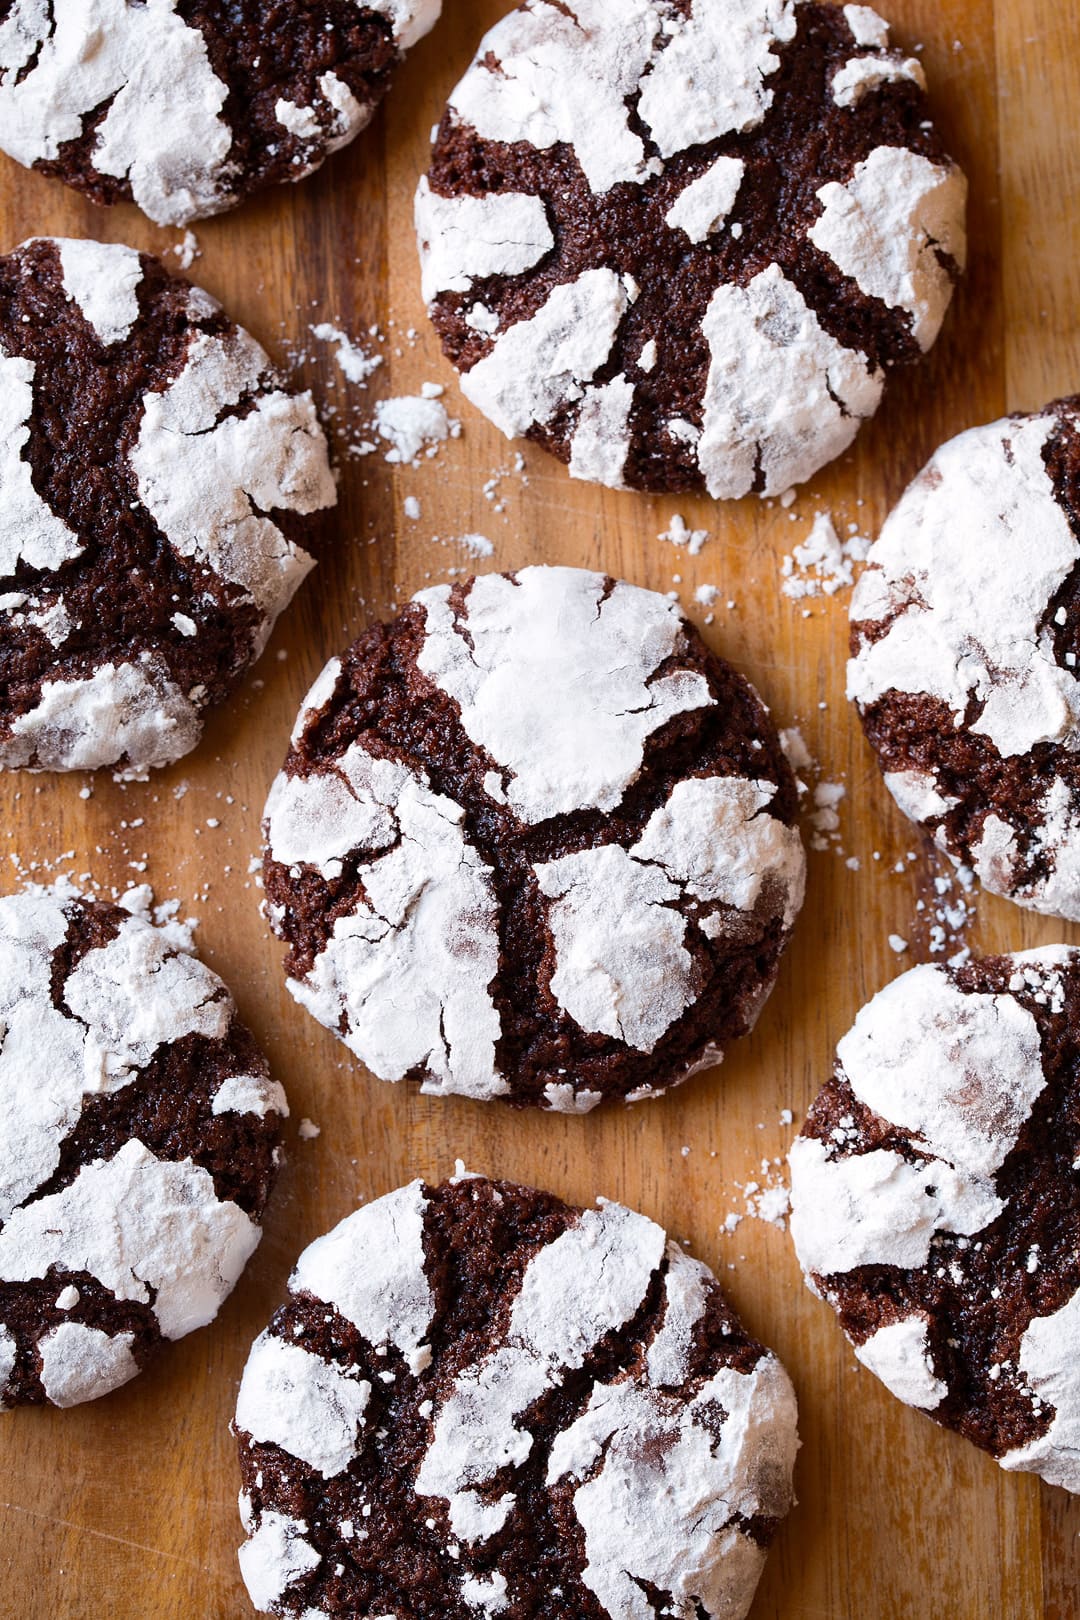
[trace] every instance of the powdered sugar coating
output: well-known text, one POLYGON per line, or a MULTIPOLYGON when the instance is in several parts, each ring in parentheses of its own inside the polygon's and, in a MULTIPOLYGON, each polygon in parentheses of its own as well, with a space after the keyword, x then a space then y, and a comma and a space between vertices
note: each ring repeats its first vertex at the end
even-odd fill
POLYGON ((55 1406, 66 1408, 103 1395, 131 1380, 140 1370, 131 1353, 132 1334, 108 1335, 101 1330, 76 1322, 65 1322, 50 1330, 37 1344, 41 1362, 41 1383, 48 1401, 55 1406))
POLYGON ((276 619, 313 564, 277 521, 286 513, 306 517, 335 503, 335 488, 311 396, 282 391, 263 350, 247 333, 227 323, 209 295, 170 280, 157 262, 122 246, 35 237, 0 263, 0 377, 0 572, 14 587, 24 580, 21 563, 41 572, 33 587, 0 593, 14 656, 25 656, 25 674, 0 726, 0 767, 66 771, 117 765, 136 778, 183 755, 199 741, 202 709, 217 700, 261 651, 276 619), (70 332, 71 356, 56 338, 52 328, 70 332), (92 501, 75 499, 83 485, 101 491, 92 501), (119 548, 123 565, 110 572, 109 559, 119 548))
POLYGON ((488 353, 461 380, 462 392, 510 438, 523 434, 534 423, 545 423, 567 402, 583 398, 583 387, 606 361, 627 302, 626 287, 613 270, 587 270, 575 281, 558 286, 537 313, 497 334, 488 353))
POLYGON ((447 586, 433 587, 416 595, 425 610, 427 635, 417 666, 458 703, 466 733, 510 774, 506 799, 521 819, 531 824, 578 809, 613 810, 641 767, 645 740, 675 715, 712 703, 704 678, 680 672, 658 676, 658 668, 680 648, 683 620, 676 606, 658 595, 619 581, 609 592, 603 575, 560 567, 530 567, 511 576, 485 575, 472 583, 465 619, 455 619, 447 586), (582 692, 589 693, 589 708, 582 712, 582 692))
MULTIPOLYGON (((228 20, 202 22, 207 31, 181 17, 175 0, 135 6, 124 0, 57 0, 47 7, 36 0, 16 0, 0 30, 0 146, 24 165, 61 163, 68 143, 84 144, 89 177, 80 182, 93 195, 128 195, 159 225, 179 226, 229 208, 266 179, 297 178, 296 172, 278 171, 271 152, 255 162, 246 144, 237 145, 253 88, 228 20)), ((384 65, 361 103, 337 74, 323 73, 312 87, 329 113, 321 118, 313 107, 278 98, 278 120, 297 142, 305 173, 366 125, 386 84, 384 65)), ((439 0, 366 0, 361 12, 382 14, 390 22, 397 56, 432 26, 440 11, 439 0)))
POLYGON ((5 575, 13 575, 20 561, 35 569, 55 570, 82 551, 81 539, 56 515, 34 488, 29 465, 22 454, 30 436, 29 422, 33 406, 33 382, 35 367, 32 361, 0 352, 0 570, 5 575))
POLYGON ((734 206, 745 170, 745 164, 742 159, 721 155, 702 175, 685 187, 665 216, 666 223, 674 229, 681 229, 693 243, 700 243, 720 227, 734 206))
POLYGON ((218 1201, 210 1174, 190 1161, 172 1162, 157 1159, 139 1140, 132 1139, 109 1161, 96 1161, 82 1169, 68 1187, 14 1210, 0 1233, 0 1282, 28 1281, 55 1267, 69 1271, 88 1271, 119 1299, 150 1303, 164 1337, 176 1339, 212 1321, 260 1240, 259 1228, 235 1203, 218 1201))
POLYGON ((137 252, 120 244, 104 244, 83 240, 58 240, 58 246, 65 290, 79 306, 84 316, 104 344, 109 345, 125 339, 139 315, 137 290, 143 278, 142 266, 137 252))
POLYGON ((1080 1416, 1073 1348, 1080 1290, 1070 1234, 1074 1218, 1070 1139, 1076 1099, 1070 1060, 1060 1046, 1080 1007, 1080 957, 1067 947, 1048 947, 973 963, 962 971, 922 965, 901 976, 870 1002, 839 1046, 837 1077, 820 1095, 791 1151, 792 1236, 809 1284, 837 1308, 859 1359, 901 1399, 968 1435, 1010 1468, 1029 1469, 1074 1491, 1080 1489, 1076 1461, 1080 1416))
POLYGON ((967 182, 958 169, 938 166, 904 147, 877 147, 856 167, 849 183, 830 182, 817 191, 824 211, 809 232, 809 239, 869 296, 909 312, 914 337, 925 353, 938 335, 952 292, 952 279, 938 255, 946 255, 962 269, 966 259, 966 239, 963 226, 967 182))
POLYGON ((289 1285, 328 1302, 375 1346, 393 1345, 410 1364, 419 1367, 425 1358, 424 1340, 429 1330, 434 1306, 427 1275, 423 1241, 426 1192, 418 1180, 359 1209, 301 1253, 289 1285))
POLYGON ((873 722, 886 747, 886 781, 904 812, 928 824, 947 853, 974 866, 986 886, 1038 911, 1080 917, 1080 824, 1069 762, 1080 747, 1080 686, 1054 611, 1080 560, 1080 546, 1052 469, 1054 456, 1069 453, 1074 417, 1068 401, 1035 416, 1011 418, 968 431, 940 448, 889 516, 851 600, 855 652, 848 669, 848 695, 873 722), (946 707, 957 733, 981 740, 970 765, 950 768, 948 739, 907 759, 887 743, 890 711, 924 697, 946 707), (1024 807, 1009 819, 1009 788, 992 804, 969 773, 983 757, 999 761, 1005 780, 1024 780, 1024 807), (1033 770, 1044 783, 1041 791, 1030 790, 1033 770))
POLYGON ((718 499, 738 498, 754 489, 761 474, 760 494, 774 496, 808 477, 851 444, 863 419, 877 410, 885 379, 871 368, 864 354, 849 350, 828 335, 796 286, 787 280, 778 265, 770 265, 744 287, 723 283, 713 295, 701 329, 711 352, 696 455, 710 495, 718 499))
POLYGON ((514 192, 483 197, 443 198, 433 193, 425 179, 421 181, 415 200, 415 225, 421 255, 423 299, 428 302, 442 290, 467 291, 475 280, 493 274, 513 274, 531 267, 555 244, 542 199, 514 192))
MULTIPOLYGON (((517 1099, 522 1079, 516 1063, 521 995, 508 992, 505 930, 510 910, 529 894, 523 928, 543 955, 528 994, 541 996, 541 1017, 557 1017, 569 1040, 600 1033, 629 1050, 650 1057, 692 1017, 720 959, 789 932, 802 902, 803 851, 780 780, 705 773, 724 768, 694 749, 657 806, 612 841, 595 838, 596 817, 622 817, 657 742, 675 722, 726 724, 676 606, 663 597, 583 570, 537 567, 420 592, 409 610, 409 661, 462 739, 448 764, 435 753, 414 759, 407 728, 384 759, 377 727, 355 740, 335 722, 336 746, 323 749, 327 715, 349 705, 353 649, 316 683, 293 739, 294 752, 272 787, 265 813, 271 925, 287 939, 297 938, 299 887, 316 880, 335 896, 333 915, 294 959, 290 991, 384 1080, 419 1079, 425 1092, 517 1099), (585 816, 585 844, 568 829, 565 854, 528 858, 529 843, 548 849, 548 823, 585 816), (479 780, 455 785, 455 773, 473 749, 479 780), (508 874, 506 861, 520 844, 520 873, 508 874)), ((527 1100, 578 1113, 601 1101, 603 1090, 566 1058, 546 1069, 527 1100)), ((711 1031, 674 1065, 680 1079, 720 1046, 711 1031)), ((749 1027, 772 982, 762 977, 757 996, 741 975, 741 1020, 749 1027)), ((750 756, 769 766, 755 723, 750 756)))
POLYGON ((879 1329, 861 1345, 855 1347, 856 1356, 899 1399, 912 1406, 931 1410, 947 1396, 948 1386, 934 1375, 926 1321, 919 1318, 906 1318, 879 1329))
MULTIPOLYGON (((178 1140, 166 1127, 172 1109, 188 1110, 182 1141, 198 1159, 215 1133, 197 1124, 199 1102, 184 1097, 185 1064, 193 1061, 207 1076, 187 1083, 225 1092, 231 1077, 244 1082, 253 1131, 265 1137, 268 1162, 285 1100, 251 1061, 263 1062, 244 1031, 236 1035, 234 1004, 221 980, 159 927, 114 908, 47 891, 0 899, 0 1318, 14 1337, 20 1376, 9 1400, 41 1400, 67 1405, 105 1393, 137 1372, 158 1338, 177 1338, 212 1319, 258 1242, 259 1174, 236 1163, 235 1185, 253 1212, 219 1193, 212 1174, 191 1156, 176 1156, 178 1140), (33 1285, 52 1272, 78 1278, 78 1285, 54 1284, 55 1306, 44 1308, 33 1285), (146 1121, 159 1151, 124 1129, 125 1116, 146 1121), (173 1049, 196 1054, 173 1065, 173 1049), (261 1085, 261 1114, 249 1105, 261 1085), (138 1302, 139 1312, 116 1310, 126 1302, 138 1302), (79 940, 75 962, 62 966, 79 940)), ((246 1127, 228 1127, 223 1138, 241 1156, 249 1151, 246 1127)))
MULTIPOLYGON (((254 1603, 284 1616, 386 1614, 387 1598, 419 1582, 431 1602, 445 1592, 446 1614, 531 1612, 530 1584, 537 1576, 519 1550, 540 1528, 531 1515, 536 1493, 548 1493, 558 1529, 545 1540, 547 1580, 558 1579, 568 1614, 587 1601, 614 1620, 648 1620, 653 1612, 637 1580, 653 1581, 679 1615, 738 1616, 749 1606, 772 1529, 790 1506, 796 1415, 791 1385, 775 1357, 746 1340, 707 1269, 684 1255, 653 1222, 616 1204, 577 1212, 553 1203, 544 1234, 511 1236, 491 1256, 509 1264, 502 1297, 495 1292, 464 1358, 456 1324, 462 1301, 447 1266, 470 1208, 483 1220, 543 1198, 522 1188, 470 1178, 438 1189, 406 1188, 368 1207, 374 1217, 363 1237, 349 1216, 354 1235, 319 1272, 330 1296, 320 1294, 302 1256, 288 1303, 256 1342, 244 1378, 236 1420, 244 1478, 242 1571, 254 1603), (379 1349, 342 1340, 332 1325, 352 1268, 382 1270, 380 1205, 415 1202, 425 1209, 421 1267, 429 1276, 433 1359, 409 1379, 379 1349), (375 1366, 383 1385, 379 1434, 368 1411, 341 1427, 338 1400, 375 1366), (311 1467, 331 1482, 333 1497, 312 1488, 306 1522, 282 1511, 295 1479, 309 1480, 311 1467), (306 1387, 288 1407, 276 1398, 287 1367, 306 1387), (575 1391, 553 1424, 537 1400, 575 1391), (574 1548, 580 1535, 587 1555, 583 1569, 574 1548), (651 1340, 644 1362, 635 1346, 651 1340)), ((484 1272, 471 1285, 480 1292, 495 1284, 484 1272)))
POLYGON ((303 981, 289 980, 290 992, 322 1022, 340 1031, 347 1045, 382 1079, 398 1081, 419 1065, 426 1069, 425 1091, 490 1098, 507 1089, 494 1063, 499 1019, 486 987, 498 968, 494 897, 486 864, 462 834, 462 809, 402 765, 372 758, 355 745, 340 762, 340 773, 307 779, 302 800, 289 778, 278 777, 267 805, 267 831, 272 855, 280 830, 285 858, 318 865, 328 848, 371 856, 364 868, 364 895, 354 909, 337 918, 331 937, 303 981))
POLYGON ((485 35, 436 132, 432 167, 416 194, 424 298, 469 398, 509 436, 528 434, 567 460, 572 475, 618 488, 704 489, 716 498, 779 493, 845 450, 881 398, 886 366, 931 346, 964 258, 965 183, 924 120, 916 126, 911 105, 926 92, 920 62, 889 49, 887 26, 865 6, 834 13, 806 0, 524 0, 485 35), (482 241, 463 249, 457 219, 475 220, 482 241), (486 216, 507 221, 490 256, 486 216), (698 360, 703 338, 714 359, 707 382, 698 360), (639 363, 666 327, 675 341, 639 363), (816 242, 831 268, 808 273, 816 242), (801 173, 787 188, 782 174, 789 154, 801 173), (474 279, 484 322, 471 319, 474 279), (598 376, 603 406, 588 390, 598 376))

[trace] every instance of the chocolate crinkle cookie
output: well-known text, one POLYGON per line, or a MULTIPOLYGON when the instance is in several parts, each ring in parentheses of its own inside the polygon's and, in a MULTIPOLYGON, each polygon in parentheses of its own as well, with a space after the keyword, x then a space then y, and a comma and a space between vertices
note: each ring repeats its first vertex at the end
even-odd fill
POLYGON ((1031 1471, 1076 1493, 1080 1486, 1080 951, 1059 946, 973 961, 962 967, 919 965, 873 997, 839 1045, 836 1074, 817 1098, 791 1151, 792 1238, 811 1287, 834 1307, 858 1357, 896 1396, 990 1452, 1005 1468, 1031 1471))
POLYGON ((298 542, 311 528, 311 516, 337 499, 325 441, 310 394, 286 391, 261 347, 204 292, 169 274, 157 260, 126 247, 75 240, 33 239, 0 260, 0 769, 72 770, 116 765, 128 777, 171 762, 196 746, 205 709, 223 700, 262 650, 275 621, 313 564, 298 542))
POLYGON ((869 7, 785 0, 528 0, 490 30, 447 105, 415 203, 424 296, 447 355, 462 373, 462 392, 509 437, 526 435, 569 463, 570 475, 614 486, 659 491, 706 491, 715 498, 780 494, 844 451, 879 404, 888 368, 919 359, 936 337, 964 260, 966 184, 929 120, 922 66, 889 45, 887 24, 869 7))
POLYGON ((611 1202, 586 1211, 512 1183, 461 1176, 435 1189, 417 1181, 354 1212, 300 1255, 287 1301, 252 1348, 241 1385, 235 1420, 242 1476, 241 1511, 249 1538, 239 1553, 243 1577, 258 1610, 302 1620, 655 1620, 741 1620, 750 1605, 772 1535, 790 1506, 797 1439, 795 1394, 778 1359, 747 1336, 705 1265, 688 1257, 653 1221, 611 1202))
POLYGON ((287 945, 291 993, 383 1080, 417 1079, 424 1090, 584 1113, 608 1097, 649 1098, 719 1058, 726 1042, 750 1029, 772 985, 804 891, 804 855, 796 823, 796 788, 766 711, 750 684, 708 650, 671 600, 587 570, 536 567, 421 591, 395 622, 373 626, 319 676, 296 723, 292 748, 266 804, 264 880, 270 924, 287 945))
POLYGON ((175 226, 227 210, 266 184, 301 179, 356 136, 369 121, 406 49, 431 29, 440 12, 437 0, 231 0, 0 0, 0 148, 19 162, 65 181, 100 204, 132 200, 158 225, 175 226))
POLYGON ((953 861, 970 866, 986 888, 1034 910, 1080 921, 1080 421, 1080 398, 964 432, 939 449, 890 514, 851 599, 852 647, 847 694, 857 704, 891 792, 904 813, 927 828, 953 861))
POLYGON ((212 1321, 259 1242, 261 1215, 276 1173, 285 1098, 220 979, 191 953, 187 939, 121 907, 54 891, 16 893, 0 903, 0 1407, 45 1403, 67 1407, 105 1394, 134 1377, 162 1345, 212 1321))

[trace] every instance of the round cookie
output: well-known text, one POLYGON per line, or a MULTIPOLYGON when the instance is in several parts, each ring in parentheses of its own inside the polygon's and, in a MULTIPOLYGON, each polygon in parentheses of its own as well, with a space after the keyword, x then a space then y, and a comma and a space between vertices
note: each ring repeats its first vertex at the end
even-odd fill
POLYGON ((790 1154, 793 1241, 809 1283, 836 1311, 858 1357, 897 1396, 991 1453, 1005 1468, 1036 1472, 1050 1482, 1080 1492, 1080 1085, 1080 951, 1059 946, 973 961, 960 968, 924 964, 904 974, 871 999, 838 1047, 836 1075, 820 1093, 790 1154))
POLYGON ((905 814, 928 828, 941 848, 956 861, 971 866, 985 887, 1037 911, 1080 920, 1080 530, 1080 398, 967 431, 940 448, 891 512, 852 596, 848 695, 858 706, 890 791, 905 814))
POLYGON ((287 945, 290 992, 383 1080, 418 1079, 422 1090, 584 1113, 608 1097, 648 1098, 718 1060, 727 1041, 750 1030, 772 984, 803 895, 805 862, 797 826, 795 785, 766 711, 752 686, 708 650, 672 600, 598 574, 569 568, 534 567, 421 591, 393 623, 373 626, 325 669, 309 693, 266 807, 264 878, 270 924, 287 945))
POLYGON ((63 0, 9 0, 0 7, 0 148, 21 163, 62 179, 101 205, 132 199, 158 225, 175 226, 229 209, 268 183, 298 180, 317 168, 328 154, 351 141, 367 125, 406 49, 432 28, 442 0, 277 0, 268 19, 265 6, 206 0, 63 0))
POLYGON ((791 1505, 797 1414, 791 1383, 776 1357, 749 1338, 729 1308, 714 1277, 645 1217, 608 1201, 584 1212, 524 1186, 461 1176, 435 1189, 416 1181, 356 1211, 303 1252, 289 1283, 290 1297, 252 1348, 241 1384, 235 1421, 243 1482, 241 1510, 249 1538, 239 1553, 242 1572, 255 1607, 280 1616, 396 1620, 609 1620, 649 1620, 661 1613, 689 1620, 740 1620, 751 1603, 772 1534, 791 1505))
POLYGON ((325 442, 310 395, 285 392, 263 349, 203 291, 169 275, 158 261, 124 246, 35 238, 0 260, 0 768, 89 769, 116 764, 129 776, 174 761, 198 743, 204 710, 224 699, 262 650, 275 621, 313 564, 298 542, 310 528, 310 516, 337 499, 325 442))
POLYGON ((715 498, 780 494, 847 449, 881 397, 888 368, 920 359, 937 335, 965 256, 965 182, 929 121, 922 67, 889 46, 887 24, 867 6, 778 0, 527 0, 488 32, 443 116, 415 203, 424 299, 466 396, 509 437, 526 435, 568 463, 571 475, 608 485, 658 491, 706 491, 715 498))
POLYGON ((261 1215, 276 1173, 285 1097, 223 984, 172 932, 118 906, 52 891, 22 893, 0 898, 0 1408, 48 1402, 64 1408, 104 1394, 135 1377, 165 1340, 177 1339, 212 1320, 259 1242, 261 1215))

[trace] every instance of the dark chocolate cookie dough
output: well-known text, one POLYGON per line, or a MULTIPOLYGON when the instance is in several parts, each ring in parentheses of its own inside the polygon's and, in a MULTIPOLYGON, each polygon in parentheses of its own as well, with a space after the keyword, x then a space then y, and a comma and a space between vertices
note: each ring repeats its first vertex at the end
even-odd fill
POLYGON ((304 1251, 290 1281, 290 1298, 252 1347, 235 1414, 242 1475, 241 1510, 249 1536, 239 1559, 255 1607, 280 1616, 394 1620, 654 1620, 656 1614, 737 1620, 749 1607, 772 1534, 789 1507, 797 1437, 794 1394, 778 1359, 747 1336, 705 1266, 689 1257, 652 1221, 612 1202, 586 1212, 511 1183, 461 1177, 434 1189, 417 1181, 358 1210, 304 1251))
POLYGON ((991 1453, 1007 1469, 1028 1470, 1080 1492, 1080 1084, 1080 952, 1060 946, 973 961, 957 969, 922 964, 873 997, 839 1045, 836 1075, 820 1093, 790 1154, 793 1240, 810 1286, 834 1307, 859 1359, 896 1395, 991 1453))
POLYGON ((869 7, 788 0, 528 0, 487 34, 443 116, 415 206, 425 301, 466 395, 509 436, 527 435, 568 462, 572 476, 657 491, 706 490, 716 498, 782 493, 843 451, 878 404, 889 367, 918 359, 936 337, 965 255, 965 184, 929 120, 922 67, 889 46, 887 25, 869 7))
POLYGON ((226 210, 266 184, 300 179, 365 128, 405 50, 434 25, 441 0, 142 0, 0 0, 0 148, 22 163, 58 177, 103 204, 132 199, 159 225, 178 225, 226 210))
POLYGON ((205 293, 168 274, 157 260, 120 245, 35 238, 0 260, 0 768, 77 769, 114 765, 134 776, 175 759, 196 745, 205 708, 222 701, 261 651, 277 617, 313 563, 299 545, 313 514, 336 499, 325 442, 310 395, 285 392, 258 344, 205 293))
POLYGON ((139 1372, 164 1340, 178 1338, 212 1320, 260 1240, 259 1221, 276 1173, 280 1122, 286 1101, 223 983, 169 930, 114 905, 53 891, 7 895, 0 905, 0 1406, 48 1402, 64 1407, 107 1393, 139 1372))
POLYGON ((766 711, 749 683, 708 650, 668 598, 580 569, 535 567, 422 591, 393 624, 373 626, 319 677, 296 724, 293 747, 267 801, 264 875, 270 924, 287 945, 290 991, 383 1079, 418 1079, 424 1089, 583 1113, 608 1097, 648 1098, 718 1059, 728 1041, 749 1031, 769 991, 802 898, 804 873, 794 782, 766 711))
POLYGON ((940 448, 889 516, 851 600, 852 643, 847 685, 896 802, 957 862, 971 866, 986 888, 1036 910, 1080 921, 1080 458, 1080 400, 1073 398, 965 432, 940 448))

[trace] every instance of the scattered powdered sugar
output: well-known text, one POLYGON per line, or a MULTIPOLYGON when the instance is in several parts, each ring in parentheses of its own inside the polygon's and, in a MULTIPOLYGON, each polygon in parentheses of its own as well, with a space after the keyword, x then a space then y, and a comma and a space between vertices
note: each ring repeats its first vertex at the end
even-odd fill
MULTIPOLYGON (((445 407, 435 393, 427 392, 417 396, 402 396, 379 401, 375 408, 374 425, 379 436, 391 446, 384 457, 388 463, 418 466, 421 456, 433 457, 447 439, 461 436, 461 423, 449 417, 445 407)), ((442 391, 440 385, 429 385, 432 390, 442 391)))
POLYGON ((682 515, 675 513, 671 518, 668 529, 658 535, 658 539, 686 549, 690 556, 698 556, 709 537, 709 531, 705 529, 690 529, 682 515))
POLYGON ((320 322, 310 326, 310 330, 316 339, 334 346, 335 360, 345 378, 351 383, 364 384, 374 371, 383 364, 383 356, 370 352, 340 328, 329 322, 320 322))
POLYGON ((826 511, 816 514, 810 534, 783 561, 781 570, 783 577, 781 589, 784 595, 794 599, 833 594, 852 585, 854 580, 854 566, 866 559, 870 546, 869 540, 855 532, 842 542, 837 533, 832 515, 826 511))

